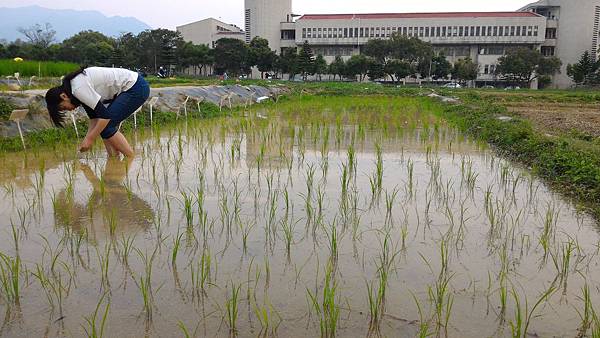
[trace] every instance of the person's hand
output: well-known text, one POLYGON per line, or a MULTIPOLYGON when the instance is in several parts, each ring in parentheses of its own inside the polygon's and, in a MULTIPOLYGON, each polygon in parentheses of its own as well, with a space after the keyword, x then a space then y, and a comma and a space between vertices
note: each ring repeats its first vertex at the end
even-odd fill
POLYGON ((86 137, 82 142, 79 148, 79 151, 82 152, 86 152, 90 150, 93 145, 93 141, 86 137))

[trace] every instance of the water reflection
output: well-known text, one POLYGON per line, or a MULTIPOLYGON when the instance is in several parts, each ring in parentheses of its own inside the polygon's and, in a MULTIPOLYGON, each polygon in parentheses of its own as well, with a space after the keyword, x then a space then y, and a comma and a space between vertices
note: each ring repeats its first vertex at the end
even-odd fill
POLYGON ((85 204, 80 203, 75 200, 72 190, 67 187, 56 196, 55 204, 55 222, 57 226, 69 227, 74 231, 80 233, 87 233, 89 239, 94 240, 102 237, 147 229, 152 225, 154 217, 153 209, 146 201, 135 194, 128 186, 126 178, 130 166, 129 162, 116 159, 108 159, 100 177, 86 164, 80 163, 79 168, 93 189, 85 204))

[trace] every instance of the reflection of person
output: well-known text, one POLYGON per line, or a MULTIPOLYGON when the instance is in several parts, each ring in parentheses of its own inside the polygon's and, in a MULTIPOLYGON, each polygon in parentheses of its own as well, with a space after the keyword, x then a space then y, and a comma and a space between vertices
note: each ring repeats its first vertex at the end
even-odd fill
POLYGON ((107 162, 102 176, 102 180, 98 178, 91 168, 85 164, 81 164, 81 171, 92 186, 93 190, 85 206, 75 202, 65 189, 57 197, 57 204, 55 208, 55 215, 57 224, 71 227, 76 231, 87 230, 88 234, 104 233, 109 232, 108 222, 116 222, 117 231, 135 231, 148 228, 152 225, 154 214, 150 204, 134 194, 123 185, 130 163, 126 161, 121 161, 115 158, 109 158, 107 162))
POLYGON ((82 69, 65 76, 62 85, 48 90, 45 98, 50 116, 56 126, 61 126, 65 119, 64 110, 73 110, 80 106, 84 108, 90 119, 88 132, 80 146, 80 151, 84 152, 89 150, 98 136, 102 137, 109 156, 115 156, 120 153, 131 158, 135 153, 119 129, 121 123, 138 109, 149 98, 149 86, 140 74, 125 69, 94 67, 82 69))

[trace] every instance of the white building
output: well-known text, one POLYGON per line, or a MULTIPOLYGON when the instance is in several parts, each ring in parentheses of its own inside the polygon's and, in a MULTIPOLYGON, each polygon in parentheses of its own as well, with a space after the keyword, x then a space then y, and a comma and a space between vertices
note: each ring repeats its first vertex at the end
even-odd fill
POLYGON ((292 0, 245 0, 245 39, 248 44, 256 36, 267 39, 271 48, 276 51, 280 51, 282 37, 280 28, 282 23, 288 22, 292 22, 292 0))
POLYGON ((553 78, 554 87, 567 88, 573 84, 566 73, 566 65, 576 63, 585 50, 589 51, 597 60, 599 53, 600 0, 541 0, 512 12, 403 13, 359 14, 305 14, 295 21, 292 12, 292 0, 245 0, 245 32, 235 26, 222 23, 214 18, 178 27, 186 40, 211 46, 221 37, 233 37, 243 39, 248 43, 257 36, 267 39, 272 49, 278 52, 285 48, 297 48, 307 41, 312 46, 316 54, 321 54, 330 62, 338 55, 346 59, 361 52, 361 48, 369 39, 388 38, 395 32, 411 37, 415 37, 431 43, 436 51, 444 53, 451 63, 468 56, 479 64, 480 73, 476 84, 490 84, 498 80, 494 73, 499 58, 511 48, 524 47, 539 49, 543 55, 559 57, 563 63, 562 71, 553 78))
POLYGON ((241 40, 245 40, 244 31, 235 25, 225 23, 213 18, 208 18, 203 20, 202 20, 177 27, 177 31, 181 33, 184 40, 198 45, 203 44, 213 48, 215 45, 216 41, 222 38, 232 38, 241 40))
MULTIPOLYGON (((450 62, 469 57, 480 65, 480 73, 478 81, 482 83, 495 81, 494 71, 499 58, 510 48, 523 47, 536 48, 545 42, 546 18, 538 14, 530 12, 455 12, 451 13, 393 13, 371 14, 308 14, 301 17, 295 22, 295 41, 283 45, 291 47, 295 45, 300 46, 306 41, 313 47, 314 53, 323 55, 329 63, 338 55, 346 59, 361 52, 362 47, 371 39, 388 39, 394 32, 409 37, 415 37, 432 44, 437 52, 443 52, 450 62)), ((282 23, 282 29, 288 23, 282 23)), ((428 73, 421 76, 426 77, 428 73)))
POLYGON ((567 65, 577 63, 584 52, 588 50, 594 59, 598 59, 600 12, 600 0, 541 0, 521 8, 521 11, 530 11, 544 16, 547 20, 545 36, 545 40, 540 47, 542 54, 549 56, 554 55, 561 59, 563 63, 561 73, 556 75, 553 80, 553 84, 560 88, 566 88, 572 85, 572 80, 568 77, 566 69, 567 65))

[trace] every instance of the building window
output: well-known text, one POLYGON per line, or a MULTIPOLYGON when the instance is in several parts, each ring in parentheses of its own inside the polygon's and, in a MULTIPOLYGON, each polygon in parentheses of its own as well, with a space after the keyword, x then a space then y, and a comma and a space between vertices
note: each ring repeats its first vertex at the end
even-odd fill
POLYGON ((302 38, 306 38, 306 28, 303 28, 302 31, 302 38))
POLYGON ((357 37, 359 36, 359 28, 355 28, 354 31, 354 36, 357 37))
POLYGON ((553 56, 555 55, 555 47, 553 46, 542 46, 541 49, 541 54, 546 57, 553 56))
POLYGON ((539 36, 539 28, 538 26, 534 26, 534 36, 537 36, 535 37, 539 36))
POLYGON ((364 28, 361 27, 360 30, 360 36, 361 38, 364 37, 364 28))
POLYGON ((557 35, 557 29, 555 28, 547 28, 546 30, 546 34, 545 38, 548 39, 556 39, 557 35))
POLYGON ((484 74, 489 74, 489 65, 485 65, 484 68, 484 74))

